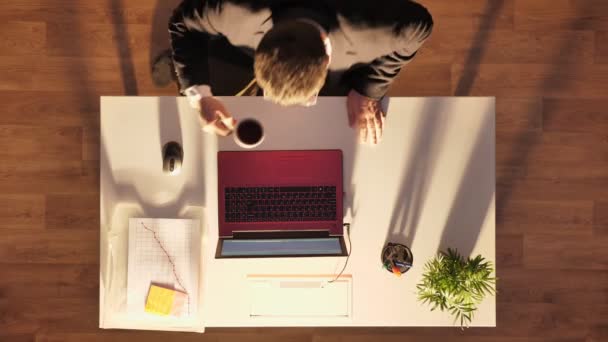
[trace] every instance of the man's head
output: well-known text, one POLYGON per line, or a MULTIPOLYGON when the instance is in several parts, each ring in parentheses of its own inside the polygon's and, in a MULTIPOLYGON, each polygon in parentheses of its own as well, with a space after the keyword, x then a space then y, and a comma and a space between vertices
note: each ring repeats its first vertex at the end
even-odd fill
POLYGON ((279 104, 284 105, 305 104, 319 92, 323 85, 327 74, 327 66, 329 62, 321 32, 314 24, 304 21, 295 20, 290 22, 278 24, 264 35, 255 53, 254 71, 257 82, 264 91, 266 97, 279 104))

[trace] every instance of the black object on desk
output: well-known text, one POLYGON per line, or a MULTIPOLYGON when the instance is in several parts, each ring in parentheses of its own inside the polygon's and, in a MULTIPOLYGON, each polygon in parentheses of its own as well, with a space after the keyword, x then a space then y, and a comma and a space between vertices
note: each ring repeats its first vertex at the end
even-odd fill
POLYGON ((175 141, 171 141, 164 145, 163 150, 163 169, 164 173, 171 175, 176 175, 180 173, 183 161, 183 151, 181 145, 175 141))
POLYGON ((383 266, 386 270, 399 276, 402 274, 407 272, 413 265, 413 255, 410 249, 406 246, 402 244, 394 243, 388 243, 384 248, 381 255, 381 259, 383 266))

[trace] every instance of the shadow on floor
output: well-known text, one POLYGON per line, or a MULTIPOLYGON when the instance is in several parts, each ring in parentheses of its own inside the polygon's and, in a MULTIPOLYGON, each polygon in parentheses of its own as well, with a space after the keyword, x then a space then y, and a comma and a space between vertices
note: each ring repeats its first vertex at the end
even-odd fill
MULTIPOLYGON (((579 65, 561 57, 569 55, 580 48, 582 41, 573 39, 565 41, 556 51, 554 62, 547 78, 543 80, 538 92, 542 96, 548 93, 553 93, 565 88, 566 85, 574 81, 570 78, 564 79, 562 76, 571 70, 575 70, 579 65)), ((535 147, 541 143, 542 134, 530 134, 530 132, 523 132, 518 135, 513 146, 510 150, 509 157, 504 165, 526 167, 530 160, 530 157, 535 147)), ((504 211, 511 198, 513 190, 517 187, 517 175, 513 173, 501 176, 497 181, 497 184, 506 186, 500 186, 497 196, 497 222, 500 224, 504 215, 504 211)), ((574 20, 570 21, 568 24, 564 23, 563 27, 568 27, 571 29, 579 29, 584 26, 588 18, 586 15, 591 9, 593 4, 585 1, 580 1, 573 5, 581 15, 573 15, 574 20)), ((532 105, 527 111, 529 117, 537 111, 537 106, 532 105)), ((551 116, 542 115, 543 125, 549 124, 551 116)))
POLYGON ((137 79, 135 73, 131 51, 129 44, 129 39, 128 35, 127 24, 124 19, 123 12, 123 4, 122 0, 110 0, 109 6, 112 16, 112 20, 114 31, 114 39, 116 44, 117 54, 120 59, 120 67, 125 95, 138 95, 137 79))
POLYGON ((457 85, 455 92, 455 96, 468 96, 477 75, 481 61, 486 49, 486 45, 495 23, 504 7, 505 0, 490 0, 488 4, 473 41, 464 64, 464 69, 463 74, 457 85))

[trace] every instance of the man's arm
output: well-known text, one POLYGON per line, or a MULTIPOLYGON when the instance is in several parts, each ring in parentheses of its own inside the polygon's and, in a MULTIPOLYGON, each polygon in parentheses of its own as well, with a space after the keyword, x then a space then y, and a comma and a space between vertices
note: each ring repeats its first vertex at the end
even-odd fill
POLYGON ((221 102, 212 96, 209 84, 208 49, 208 42, 214 36, 221 35, 222 19, 220 15, 223 0, 184 0, 180 6, 174 11, 169 23, 170 38, 173 55, 174 66, 177 74, 181 92, 187 96, 192 107, 198 109, 203 130, 223 136, 229 135, 234 129, 236 122, 221 102))
POLYGON ((174 65, 182 93, 194 86, 209 85, 208 48, 208 42, 211 37, 221 35, 221 30, 218 21, 213 19, 218 17, 221 3, 217 0, 184 0, 174 12, 169 23, 169 29, 174 65))
POLYGON ((415 18, 409 18, 407 24, 399 30, 398 35, 402 44, 402 49, 376 59, 369 64, 353 69, 349 78, 351 87, 360 94, 374 99, 378 99, 385 95, 390 85, 401 69, 413 59, 420 47, 431 34, 433 23, 432 17, 428 11, 420 5, 414 4, 419 7, 415 14, 415 18))

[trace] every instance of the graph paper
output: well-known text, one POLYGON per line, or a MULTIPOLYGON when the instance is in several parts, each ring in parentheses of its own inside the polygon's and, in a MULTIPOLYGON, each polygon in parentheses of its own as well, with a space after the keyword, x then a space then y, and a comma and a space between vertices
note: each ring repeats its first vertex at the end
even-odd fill
POLYGON ((184 307, 181 317, 196 316, 198 304, 198 288, 200 260, 200 226, 198 220, 170 219, 131 218, 129 222, 128 270, 127 283, 127 308, 130 313, 144 313, 145 304, 149 289, 152 284, 181 291, 187 294, 188 302, 184 307))

